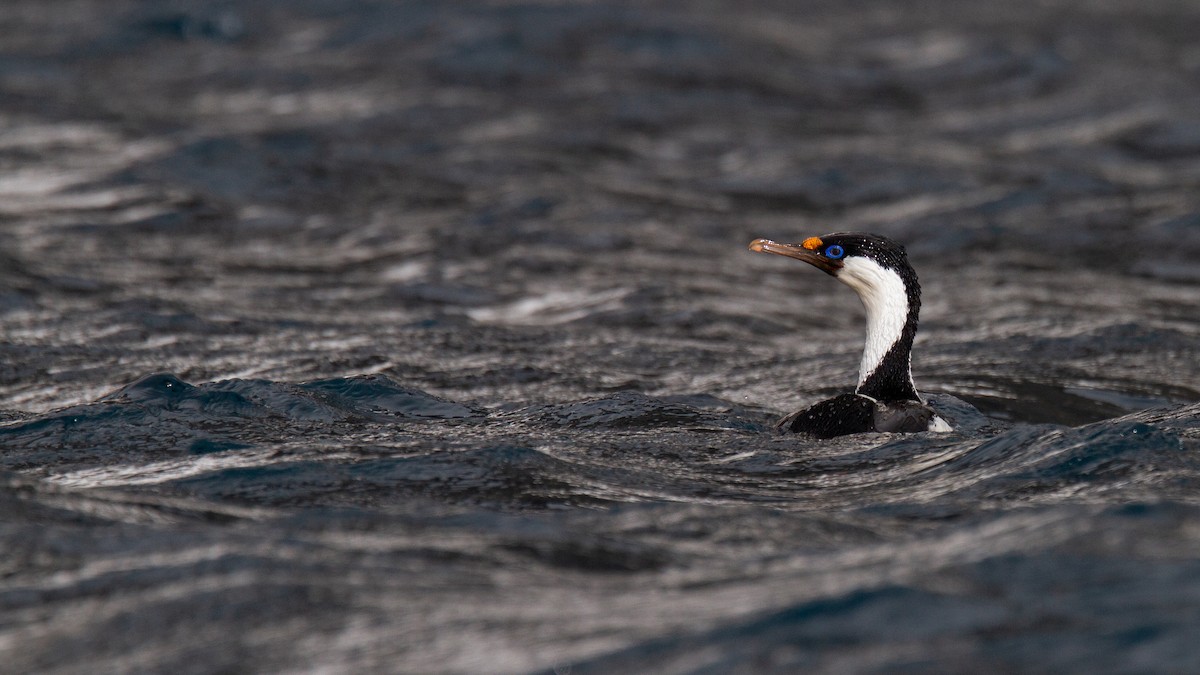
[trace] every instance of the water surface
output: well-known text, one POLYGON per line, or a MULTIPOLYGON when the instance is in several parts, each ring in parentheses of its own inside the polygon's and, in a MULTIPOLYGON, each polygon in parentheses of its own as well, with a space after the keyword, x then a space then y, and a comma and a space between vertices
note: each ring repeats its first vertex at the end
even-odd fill
POLYGON ((1200 608, 1200 284, 1197 10, 1190 3, 1051 3, 1016 9, 984 2, 856 3, 398 3, 259 0, 201 8, 129 0, 72 2, 70 12, 10 1, 0 12, 0 656, 13 672, 647 672, 1182 672, 1196 664, 1200 608), (871 230, 905 242, 926 291, 914 363, 917 385, 956 427, 955 433, 853 436, 823 442, 773 433, 778 416, 853 386, 864 317, 853 292, 801 263, 747 252, 754 237, 793 240, 837 230, 871 230))

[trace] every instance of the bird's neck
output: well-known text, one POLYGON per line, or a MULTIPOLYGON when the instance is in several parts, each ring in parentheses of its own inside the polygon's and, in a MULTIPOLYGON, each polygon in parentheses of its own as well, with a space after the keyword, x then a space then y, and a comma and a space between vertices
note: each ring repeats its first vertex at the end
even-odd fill
POLYGON ((880 401, 907 400, 920 401, 911 373, 911 352, 917 328, 920 303, 920 290, 915 273, 907 267, 898 271, 883 267, 867 259, 847 261, 837 278, 855 289, 863 303, 867 319, 866 339, 856 392, 880 401))

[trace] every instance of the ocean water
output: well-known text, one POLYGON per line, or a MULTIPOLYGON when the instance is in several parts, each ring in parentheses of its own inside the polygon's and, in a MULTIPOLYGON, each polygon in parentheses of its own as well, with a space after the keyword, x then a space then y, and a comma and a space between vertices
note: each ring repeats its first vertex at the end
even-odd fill
POLYGON ((627 3, 276 1, 230 3, 74 2, 59 8, 19 0, 0 7, 0 670, 15 672, 455 672, 535 673, 1192 672, 1200 657, 1200 130, 1200 56, 1192 42, 1200 10, 1188 3, 1050 2, 1015 8, 980 2, 627 3), (925 291, 913 366, 918 386, 956 430, 948 434, 858 435, 823 441, 774 432, 779 416, 854 385, 864 320, 854 292, 805 264, 745 250, 754 237, 794 241, 836 230, 873 230, 905 243, 925 291))

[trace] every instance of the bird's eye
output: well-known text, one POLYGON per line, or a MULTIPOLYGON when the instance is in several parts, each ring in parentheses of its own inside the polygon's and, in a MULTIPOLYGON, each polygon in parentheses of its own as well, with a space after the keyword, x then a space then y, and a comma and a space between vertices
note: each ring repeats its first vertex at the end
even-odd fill
POLYGON ((841 259, 846 254, 842 246, 834 244, 826 248, 825 253, 826 256, 831 259, 841 259))

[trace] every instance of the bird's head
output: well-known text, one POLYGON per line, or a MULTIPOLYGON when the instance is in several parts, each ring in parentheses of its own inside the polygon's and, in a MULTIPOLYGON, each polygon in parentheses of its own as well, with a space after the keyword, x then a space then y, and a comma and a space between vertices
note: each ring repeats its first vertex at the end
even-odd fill
POLYGON ((757 239, 748 246, 752 251, 778 254, 804 261, 853 286, 852 280, 855 270, 866 267, 892 271, 902 276, 910 269, 904 247, 882 236, 863 233, 835 233, 816 237, 809 237, 799 244, 780 243, 766 239, 757 239))
POLYGON ((798 244, 780 243, 765 239, 757 239, 748 246, 752 251, 773 253, 804 261, 828 273, 855 290, 866 305, 871 309, 898 311, 902 316, 919 301, 919 287, 915 271, 909 265, 904 247, 885 237, 866 233, 833 233, 817 237, 811 237, 798 244))

